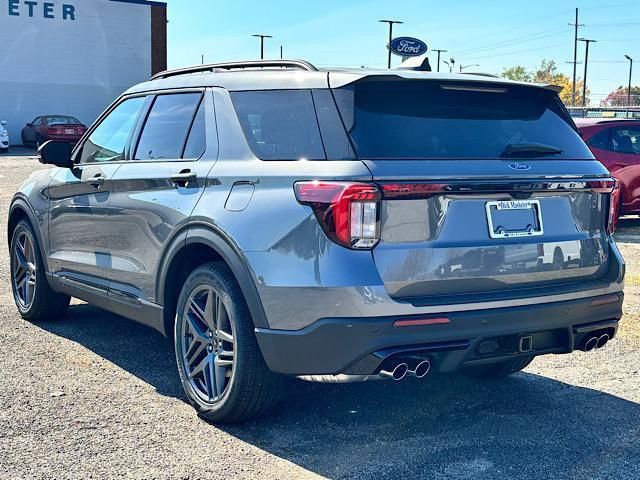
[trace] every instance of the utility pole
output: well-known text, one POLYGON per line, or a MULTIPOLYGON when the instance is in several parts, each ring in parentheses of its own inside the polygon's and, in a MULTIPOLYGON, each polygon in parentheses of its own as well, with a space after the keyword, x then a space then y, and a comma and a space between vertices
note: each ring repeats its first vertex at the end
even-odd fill
POLYGON ((283 47, 284 46, 280 45, 280 59, 283 59, 283 47))
POLYGON ((269 35, 259 34, 254 34, 251 36, 260 38, 260 59, 264 59, 264 39, 267 38, 273 38, 273 37, 269 35))
POLYGON ((574 47, 573 70, 572 98, 572 106, 576 106, 576 79, 577 57, 577 53, 578 31, 578 27, 585 25, 579 24, 578 17, 578 7, 575 10, 575 23, 569 23, 570 26, 574 26, 574 47))
POLYGON ((633 59, 628 55, 625 54, 625 58, 630 61, 629 72, 628 90, 627 101, 627 106, 628 104, 627 113, 627 118, 631 117, 630 116, 631 100, 631 93, 632 73, 633 59))
POLYGON ((385 20, 379 20, 380 23, 388 23, 389 27, 388 49, 388 69, 392 68, 391 67, 391 43, 393 36, 392 37, 393 24, 400 24, 405 23, 401 21, 384 19, 385 20))
POLYGON ((441 49, 434 49, 433 51, 437 52, 437 72, 440 72, 440 61, 441 53, 447 52, 447 50, 441 49))
POLYGON ((585 62, 584 66, 583 89, 583 94, 582 103, 583 109, 586 105, 586 86, 588 61, 589 45, 588 44, 598 42, 595 40, 583 38, 579 38, 578 41, 585 42, 585 62))

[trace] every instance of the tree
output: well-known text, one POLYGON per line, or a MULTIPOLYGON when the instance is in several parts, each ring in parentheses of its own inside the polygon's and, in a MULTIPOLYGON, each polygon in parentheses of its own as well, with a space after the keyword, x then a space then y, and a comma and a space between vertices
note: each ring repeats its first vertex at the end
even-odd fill
MULTIPOLYGON (((601 101, 601 106, 627 106, 628 96, 628 87, 624 87, 620 86, 615 90, 609 93, 606 98, 601 101)), ((631 86, 631 98, 630 100, 631 106, 636 106, 640 105, 640 86, 631 86)))
MULTIPOLYGON (((559 94, 563 102, 568 105, 572 105, 572 83, 567 75, 557 71, 558 67, 554 60, 543 59, 539 67, 533 71, 528 71, 524 66, 514 66, 503 70, 502 76, 511 80, 526 81, 550 85, 556 85, 563 88, 559 94)), ((582 105, 582 94, 583 82, 579 80, 576 84, 576 104, 582 105)), ((589 104, 589 90, 587 89, 587 94, 586 103, 589 104)))
POLYGON ((528 82, 532 81, 531 74, 524 66, 517 65, 509 68, 505 68, 502 73, 501 76, 508 79, 516 81, 528 81, 528 82))

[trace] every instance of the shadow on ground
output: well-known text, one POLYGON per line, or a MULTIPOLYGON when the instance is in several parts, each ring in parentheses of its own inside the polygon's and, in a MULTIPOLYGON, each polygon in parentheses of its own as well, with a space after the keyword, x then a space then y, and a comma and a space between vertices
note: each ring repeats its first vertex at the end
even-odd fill
MULTIPOLYGON (((578 387, 537 375, 523 373, 498 382, 478 382, 456 375, 428 377, 421 381, 413 379, 401 382, 371 382, 364 384, 334 385, 294 383, 276 414, 245 425, 222 427, 228 434, 326 477, 425 478, 638 478, 640 451, 640 405, 596 390, 578 387)), ((175 370, 174 360, 167 340, 152 330, 90 306, 71 306, 67 319, 41 327, 80 344, 154 386, 160 394, 184 399, 175 370)))
POLYGON ((0 151, 0 157, 8 157, 29 156, 36 156, 36 150, 32 148, 13 145, 6 151, 0 151))

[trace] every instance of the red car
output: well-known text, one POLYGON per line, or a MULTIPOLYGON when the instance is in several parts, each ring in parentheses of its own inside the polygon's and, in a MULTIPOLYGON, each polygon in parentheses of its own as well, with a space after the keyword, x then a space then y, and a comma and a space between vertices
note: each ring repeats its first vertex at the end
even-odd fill
POLYGON ((44 115, 35 118, 32 122, 26 124, 21 133, 22 146, 30 146, 38 148, 41 144, 49 140, 59 140, 66 141, 72 144, 76 144, 88 128, 77 119, 71 116, 61 115, 44 115))
POLYGON ((633 214, 640 214, 640 120, 628 119, 579 118, 574 119, 582 137, 594 155, 611 173, 620 183, 620 215, 633 214))

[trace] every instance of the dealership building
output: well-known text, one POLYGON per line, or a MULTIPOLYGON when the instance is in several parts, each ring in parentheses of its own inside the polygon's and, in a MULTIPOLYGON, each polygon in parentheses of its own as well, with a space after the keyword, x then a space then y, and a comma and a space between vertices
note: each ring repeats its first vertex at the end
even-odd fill
POLYGON ((39 115, 52 114, 73 115, 88 126, 121 93, 132 85, 148 79, 152 74, 166 69, 167 54, 166 41, 167 8, 165 3, 142 0, 0 0, 0 120, 6 120, 12 144, 19 144, 21 128, 39 115))

